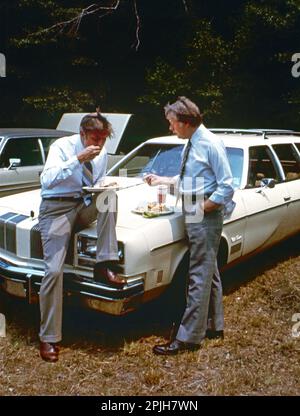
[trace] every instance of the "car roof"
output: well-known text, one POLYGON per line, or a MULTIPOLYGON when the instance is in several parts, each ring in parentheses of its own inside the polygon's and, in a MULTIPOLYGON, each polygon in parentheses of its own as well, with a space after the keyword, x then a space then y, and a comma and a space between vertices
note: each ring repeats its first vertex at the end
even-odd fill
MULTIPOLYGON (((300 133, 292 130, 263 129, 212 129, 214 128, 208 130, 210 130, 221 138, 226 146, 229 146, 241 148, 246 148, 250 146, 272 144, 295 142, 300 143, 300 133)), ((161 144, 181 145, 186 143, 186 140, 177 138, 177 136, 169 135, 155 138, 147 140, 146 143, 161 144)))
POLYGON ((74 134, 74 133, 67 131, 52 129, 30 128, 0 128, 0 137, 2 137, 11 138, 9 137, 17 138, 33 136, 46 136, 59 137, 66 136, 74 134))

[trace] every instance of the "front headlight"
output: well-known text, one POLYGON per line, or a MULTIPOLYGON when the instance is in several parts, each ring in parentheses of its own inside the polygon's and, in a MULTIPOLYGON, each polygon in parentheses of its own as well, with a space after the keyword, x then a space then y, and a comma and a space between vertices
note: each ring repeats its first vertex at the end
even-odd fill
MULTIPOLYGON (((78 235, 77 240, 77 249, 78 265, 83 266, 89 267, 93 267, 96 262, 97 240, 98 239, 82 235, 78 235)), ((119 263, 122 264, 124 263, 124 246, 123 242, 118 242, 118 247, 119 263)))
POLYGON ((85 236, 79 235, 77 241, 77 251, 78 255, 84 255, 92 258, 96 258, 96 248, 97 240, 94 238, 90 238, 85 236))

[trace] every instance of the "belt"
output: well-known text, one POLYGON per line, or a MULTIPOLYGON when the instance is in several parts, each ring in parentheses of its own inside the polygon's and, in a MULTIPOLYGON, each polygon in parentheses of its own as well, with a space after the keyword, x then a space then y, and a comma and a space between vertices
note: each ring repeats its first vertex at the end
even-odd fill
POLYGON ((43 197, 44 200, 58 201, 62 201, 69 202, 67 201, 74 202, 79 202, 83 200, 83 197, 43 197))
MULTIPOLYGON (((201 198, 201 195, 192 194, 192 203, 194 203, 201 198)), ((211 193, 206 193, 205 195, 204 193, 203 199, 206 200, 213 194, 211 193)))

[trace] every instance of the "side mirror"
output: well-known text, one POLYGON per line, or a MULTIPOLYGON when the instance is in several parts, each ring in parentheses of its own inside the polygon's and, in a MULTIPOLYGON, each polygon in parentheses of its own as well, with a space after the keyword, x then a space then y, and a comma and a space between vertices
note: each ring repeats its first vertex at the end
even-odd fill
POLYGON ((14 158, 10 158, 9 161, 9 165, 7 169, 8 170, 15 170, 19 165, 20 167, 21 161, 21 159, 14 158))
POLYGON ((272 178, 264 178, 262 179, 261 180, 261 187, 255 192, 260 193, 266 188, 274 188, 276 183, 276 181, 272 178))
POLYGON ((263 187, 274 188, 276 183, 274 179, 272 178, 263 178, 261 181, 263 185, 263 187))

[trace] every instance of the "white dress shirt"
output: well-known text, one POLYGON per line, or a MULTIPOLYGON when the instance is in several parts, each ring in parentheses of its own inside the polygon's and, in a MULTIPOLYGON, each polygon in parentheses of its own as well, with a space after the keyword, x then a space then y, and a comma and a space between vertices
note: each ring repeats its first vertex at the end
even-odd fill
MULTIPOLYGON (((63 137, 55 141, 50 147, 49 153, 40 179, 42 187, 41 193, 42 197, 58 197, 62 196, 71 197, 79 197, 83 195, 82 186, 82 166, 77 157, 78 153, 84 150, 84 147, 81 140, 80 134, 75 134, 75 135, 63 137)), ((97 156, 91 161, 93 169, 93 182, 96 183, 100 178, 105 176, 107 167, 107 153, 104 147, 98 156, 97 156)))
POLYGON ((210 195, 209 198, 214 203, 223 205, 225 208, 225 213, 230 215, 235 205, 232 199, 234 192, 232 175, 224 144, 220 138, 211 132, 202 124, 201 124, 191 137, 191 146, 185 166, 184 176, 179 189, 183 195, 210 195))

